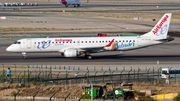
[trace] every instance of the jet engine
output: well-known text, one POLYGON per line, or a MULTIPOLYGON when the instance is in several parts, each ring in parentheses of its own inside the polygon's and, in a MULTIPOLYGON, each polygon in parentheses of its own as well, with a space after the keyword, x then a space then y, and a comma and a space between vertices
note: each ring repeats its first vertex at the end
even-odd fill
POLYGON ((63 55, 65 56, 63 57, 76 57, 80 54, 79 53, 77 50, 73 49, 68 49, 66 50, 65 50, 63 55))

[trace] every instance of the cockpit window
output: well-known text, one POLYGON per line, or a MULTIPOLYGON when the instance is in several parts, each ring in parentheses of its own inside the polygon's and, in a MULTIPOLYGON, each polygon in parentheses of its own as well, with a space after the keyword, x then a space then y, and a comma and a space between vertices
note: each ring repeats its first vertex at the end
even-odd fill
POLYGON ((15 42, 13 43, 15 44, 21 44, 21 42, 17 41, 15 42))

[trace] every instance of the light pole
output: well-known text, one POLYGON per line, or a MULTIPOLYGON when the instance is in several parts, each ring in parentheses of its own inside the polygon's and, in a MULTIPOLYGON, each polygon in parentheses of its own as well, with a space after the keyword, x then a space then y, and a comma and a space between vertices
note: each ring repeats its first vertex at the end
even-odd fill
POLYGON ((159 71, 160 73, 159 68, 159 60, 157 60, 157 64, 158 74, 158 84, 159 82, 159 71))
POLYGON ((16 64, 14 64, 15 66, 15 79, 16 77, 16 64))
POLYGON ((2 64, 3 66, 3 76, 5 72, 4 69, 4 64, 2 64))
POLYGON ((91 101, 93 101, 93 85, 90 79, 87 77, 88 81, 89 80, 91 88, 91 101))
POLYGON ((3 73, 4 71, 4 64, 2 64, 3 66, 3 73))

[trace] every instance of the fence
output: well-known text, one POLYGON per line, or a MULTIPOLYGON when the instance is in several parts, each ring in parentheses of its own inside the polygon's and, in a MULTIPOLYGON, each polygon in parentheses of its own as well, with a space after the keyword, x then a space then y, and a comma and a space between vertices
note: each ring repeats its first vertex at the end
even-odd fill
MULTIPOLYGON (((4 69, 0 71, 0 79, 3 83, 7 81, 6 76, 6 71, 7 67, 11 67, 12 73, 12 83, 21 83, 28 84, 31 82, 37 82, 47 84, 51 83, 60 84, 72 84, 89 83, 89 78, 92 83, 102 83, 107 82, 118 83, 122 81, 131 82, 149 82, 160 81, 165 82, 165 80, 160 78, 161 66, 160 68, 150 67, 152 68, 142 67, 135 68, 129 67, 111 67, 113 66, 102 67, 90 66, 92 67, 85 66, 87 67, 77 66, 67 66, 47 65, 28 65, 25 67, 20 67, 15 65, 13 66, 4 66, 2 63, 4 69)), ((179 81, 178 78, 172 78, 171 81, 175 83, 179 81)))
MULTIPOLYGON (((71 91, 73 89, 69 89, 69 90, 62 98, 62 95, 57 95, 60 93, 53 90, 55 89, 59 89, 62 85, 61 89, 65 87, 64 85, 68 85, 68 86, 73 88, 74 86, 67 84, 80 84, 84 83, 87 84, 94 83, 92 84, 107 83, 120 83, 121 81, 130 82, 142 82, 153 83, 156 81, 165 82, 165 79, 161 79, 160 77, 160 73, 162 68, 150 67, 132 67, 104 66, 71 66, 49 65, 37 65, 17 66, 16 64, 9 66, 6 66, 2 64, 2 68, 0 68, 0 79, 2 83, 6 82, 7 81, 6 76, 6 69, 10 66, 12 73, 11 79, 12 77, 12 82, 10 83, 16 83, 20 84, 29 85, 29 83, 34 83, 43 84, 47 87, 46 85, 56 84, 59 87, 53 89, 51 93, 51 94, 44 96, 35 96, 37 95, 41 95, 43 91, 34 89, 34 91, 29 95, 25 97, 21 96, 21 94, 17 94, 21 91, 14 92, 14 96, 5 96, 0 99, 14 99, 14 101, 21 99, 27 99, 25 100, 31 99, 34 101, 35 99, 39 101, 40 99, 47 100, 51 100, 49 101, 55 100, 56 97, 61 97, 56 99, 59 99, 64 100, 68 99, 68 101, 73 100, 70 101, 80 101, 83 96, 84 95, 81 95, 75 98, 71 91)), ((172 78, 171 82, 175 82, 174 83, 178 82, 178 78, 172 78)), ((156 98, 162 98, 162 96, 158 97, 156 98)), ((104 99, 104 101, 106 100, 108 101, 108 99, 104 99)), ((166 96, 163 98, 167 98, 166 96)))

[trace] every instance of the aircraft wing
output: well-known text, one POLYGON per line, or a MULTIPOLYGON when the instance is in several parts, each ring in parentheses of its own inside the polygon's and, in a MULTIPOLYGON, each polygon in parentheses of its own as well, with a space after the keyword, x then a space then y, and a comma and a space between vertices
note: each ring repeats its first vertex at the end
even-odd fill
POLYGON ((104 46, 87 46, 83 47, 79 47, 78 49, 81 51, 90 51, 91 53, 94 52, 99 52, 104 50, 104 46))
POLYGON ((105 47, 103 46, 86 46, 82 47, 83 46, 79 47, 76 47, 82 50, 86 50, 99 49, 103 49, 105 47))
POLYGON ((64 52, 64 50, 71 49, 80 50, 78 51, 86 52, 87 51, 93 53, 100 52, 104 50, 104 46, 75 46, 71 47, 68 47, 64 49, 60 50, 60 52, 64 52))
POLYGON ((113 40, 108 43, 108 44, 104 45, 100 45, 99 46, 97 45, 96 45, 92 46, 94 45, 88 46, 80 46, 82 45, 76 46, 67 47, 65 48, 58 51, 63 53, 65 51, 63 50, 73 49, 84 52, 88 51, 89 52, 93 53, 105 51, 104 47, 111 47, 111 46, 114 41, 114 38, 113 40))

